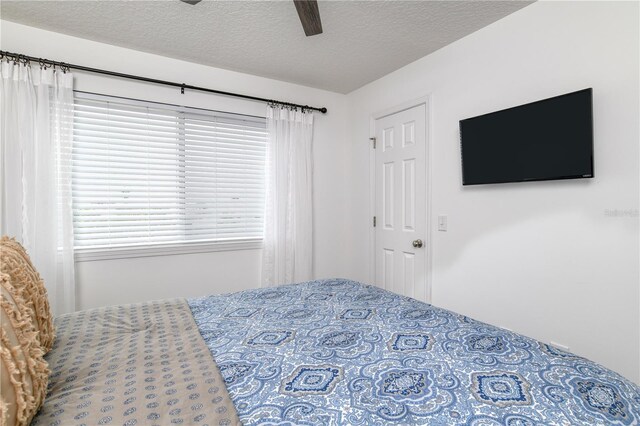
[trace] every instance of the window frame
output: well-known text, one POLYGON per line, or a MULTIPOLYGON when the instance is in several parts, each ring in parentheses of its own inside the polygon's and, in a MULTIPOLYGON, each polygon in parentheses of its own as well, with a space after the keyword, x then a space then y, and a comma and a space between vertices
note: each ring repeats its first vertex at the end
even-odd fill
MULTIPOLYGON (((113 245, 108 247, 90 247, 74 246, 74 256, 76 262, 81 262, 105 260, 176 255, 245 250, 258 250, 263 248, 263 238, 251 238, 232 240, 203 240, 113 245)), ((179 109, 187 111, 214 113, 219 116, 237 118, 238 116, 261 120, 266 120, 266 117, 253 115, 166 103, 117 96, 78 90, 74 90, 74 106, 77 93, 85 99, 101 99, 108 98, 125 102, 131 105, 140 105, 151 104, 179 109)), ((265 121, 265 130, 268 128, 265 121)))
POLYGON ((128 246, 105 248, 82 248, 74 249, 75 262, 80 262, 147 257, 178 255, 245 250, 258 250, 263 248, 263 239, 252 239, 254 240, 230 241, 199 241, 179 243, 169 243, 138 246, 128 246))

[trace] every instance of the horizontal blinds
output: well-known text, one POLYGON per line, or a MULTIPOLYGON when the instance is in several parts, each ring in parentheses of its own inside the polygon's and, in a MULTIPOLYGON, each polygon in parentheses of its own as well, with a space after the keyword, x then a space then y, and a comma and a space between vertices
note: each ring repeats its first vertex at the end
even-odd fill
POLYGON ((262 238, 266 136, 265 119, 77 92, 75 100, 72 169, 75 246, 79 248, 101 248, 199 241, 232 241, 262 238))

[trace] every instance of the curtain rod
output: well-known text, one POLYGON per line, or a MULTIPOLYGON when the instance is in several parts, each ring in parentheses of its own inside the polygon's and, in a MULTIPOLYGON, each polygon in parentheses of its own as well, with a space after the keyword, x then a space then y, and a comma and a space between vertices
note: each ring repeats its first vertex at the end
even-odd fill
POLYGON ((59 66, 63 71, 71 69, 122 78, 175 87, 180 88, 183 94, 186 89, 245 99, 303 109, 304 110, 314 110, 323 113, 327 113, 327 108, 323 107, 315 107, 253 96, 218 90, 195 86, 183 83, 179 83, 118 72, 72 64, 24 55, 0 50, 0 60, 5 57, 12 58, 16 62, 21 62, 26 64, 32 61, 37 62, 42 66, 59 66))

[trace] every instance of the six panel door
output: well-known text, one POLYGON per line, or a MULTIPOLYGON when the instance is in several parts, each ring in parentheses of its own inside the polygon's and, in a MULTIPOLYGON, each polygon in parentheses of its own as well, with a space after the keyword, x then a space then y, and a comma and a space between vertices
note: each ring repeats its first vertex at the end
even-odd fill
POLYGON ((375 238, 376 285, 382 288, 427 302, 426 275, 426 194, 426 106, 423 104, 376 120, 375 181, 375 213, 376 217, 375 238))

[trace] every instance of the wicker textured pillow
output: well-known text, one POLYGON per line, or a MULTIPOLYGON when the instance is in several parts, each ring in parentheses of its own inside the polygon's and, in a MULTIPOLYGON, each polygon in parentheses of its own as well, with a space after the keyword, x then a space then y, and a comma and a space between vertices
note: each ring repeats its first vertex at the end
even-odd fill
POLYGON ((12 295, 23 300, 37 332, 36 338, 45 354, 51 349, 55 337, 52 317, 46 289, 43 281, 31 262, 30 258, 23 247, 14 239, 5 236, 0 239, 0 272, 7 274, 13 288, 12 295))
POLYGON ((37 339, 38 333, 31 318, 27 304, 13 285, 10 276, 0 272, 0 425, 13 426, 28 425, 43 402, 46 392, 49 373, 48 365, 44 359, 44 353, 37 339))

